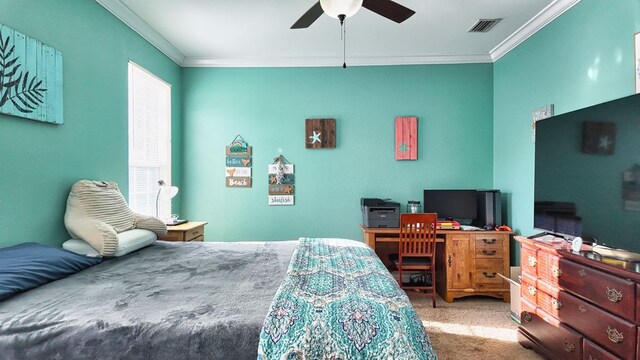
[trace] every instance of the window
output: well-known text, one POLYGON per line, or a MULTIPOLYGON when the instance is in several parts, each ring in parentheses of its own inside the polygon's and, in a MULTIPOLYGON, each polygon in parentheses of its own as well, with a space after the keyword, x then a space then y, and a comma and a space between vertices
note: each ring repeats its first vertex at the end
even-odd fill
POLYGON ((164 220, 170 218, 171 210, 171 199, 166 196, 158 196, 159 185, 157 181, 162 180, 171 185, 171 86, 133 62, 129 62, 128 70, 129 86, 128 144, 129 150, 129 205, 133 211, 142 214, 157 216, 164 220))

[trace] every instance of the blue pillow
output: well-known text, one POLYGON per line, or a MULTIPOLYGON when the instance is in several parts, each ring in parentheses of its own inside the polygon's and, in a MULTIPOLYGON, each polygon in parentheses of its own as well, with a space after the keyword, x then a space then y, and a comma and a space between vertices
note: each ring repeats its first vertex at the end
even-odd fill
POLYGON ((18 293, 70 275, 101 262, 101 258, 94 258, 76 254, 63 249, 36 243, 25 243, 0 249, 0 300, 4 299, 18 293))

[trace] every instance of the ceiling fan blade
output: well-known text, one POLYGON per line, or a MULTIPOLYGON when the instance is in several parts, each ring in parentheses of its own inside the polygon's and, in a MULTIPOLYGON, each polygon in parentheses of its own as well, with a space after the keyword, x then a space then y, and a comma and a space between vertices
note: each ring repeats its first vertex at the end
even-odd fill
POLYGON ((313 6, 292 25, 291 29, 307 28, 321 16, 324 12, 319 1, 313 6))
POLYGON ((416 13, 412 10, 391 0, 363 0, 363 4, 362 6, 380 15, 398 23, 401 23, 416 13))

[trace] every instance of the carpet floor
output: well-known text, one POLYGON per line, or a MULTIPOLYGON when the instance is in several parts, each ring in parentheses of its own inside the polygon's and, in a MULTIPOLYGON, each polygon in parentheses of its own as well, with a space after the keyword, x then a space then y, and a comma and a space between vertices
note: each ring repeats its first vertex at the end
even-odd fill
POLYGON ((504 360, 520 359, 525 360, 538 360, 543 358, 531 350, 526 349, 520 346, 517 341, 517 326, 510 318, 510 305, 498 299, 483 297, 470 297, 457 299, 452 303, 447 303, 441 298, 437 297, 437 308, 432 308, 432 301, 430 297, 411 294, 410 299, 425 327, 440 360, 479 359, 504 360))

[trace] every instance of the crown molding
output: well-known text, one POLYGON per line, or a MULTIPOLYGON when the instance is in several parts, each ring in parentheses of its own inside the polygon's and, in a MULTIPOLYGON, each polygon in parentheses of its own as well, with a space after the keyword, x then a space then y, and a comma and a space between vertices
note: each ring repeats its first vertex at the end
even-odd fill
MULTIPOLYGON (((136 14, 120 0, 95 0, 101 5, 176 63, 183 67, 327 67, 340 66, 343 61, 341 57, 323 58, 292 57, 288 58, 249 58, 225 59, 190 57, 186 57, 172 44, 136 14)), ((487 54, 457 55, 394 56, 384 57, 356 57, 348 59, 348 66, 418 65, 435 64, 493 63, 509 52, 552 21, 582 0, 555 0, 493 49, 487 54)))
POLYGON ((159 33, 137 15, 128 7, 119 0, 95 0, 101 5, 128 26, 177 64, 182 66, 185 56, 174 46, 159 33))
MULTIPOLYGON (((187 67, 338 67, 342 65, 343 61, 342 57, 309 58, 305 57, 277 58, 261 58, 219 59, 186 57, 181 65, 187 67)), ((492 63, 490 54, 478 54, 476 55, 452 55, 393 57, 347 57, 346 62, 348 67, 355 66, 409 65, 438 64, 492 63)))
POLYGON ((531 19, 512 34, 495 47, 489 53, 493 62, 498 60, 534 34, 568 10, 581 1, 582 0, 556 0, 548 5, 531 19))

